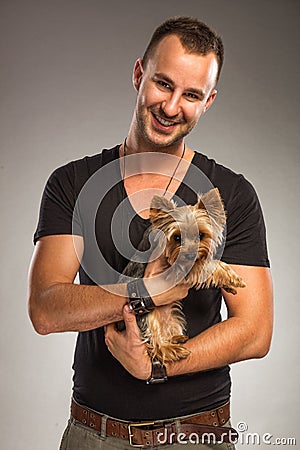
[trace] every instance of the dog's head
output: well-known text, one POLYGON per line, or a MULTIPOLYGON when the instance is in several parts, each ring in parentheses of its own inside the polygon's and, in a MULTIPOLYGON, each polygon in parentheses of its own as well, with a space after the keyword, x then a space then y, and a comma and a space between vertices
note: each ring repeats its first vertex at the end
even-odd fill
POLYGON ((165 250, 167 259, 171 266, 176 260, 180 265, 193 264, 196 260, 204 264, 207 259, 212 257, 217 247, 221 243, 223 236, 223 231, 226 221, 225 211, 223 205, 218 189, 216 188, 204 194, 198 196, 198 201, 194 206, 188 205, 178 207, 173 200, 169 201, 164 197, 158 196, 154 196, 151 203, 150 212, 150 221, 154 230, 161 230, 164 234, 166 241, 166 246, 165 250))

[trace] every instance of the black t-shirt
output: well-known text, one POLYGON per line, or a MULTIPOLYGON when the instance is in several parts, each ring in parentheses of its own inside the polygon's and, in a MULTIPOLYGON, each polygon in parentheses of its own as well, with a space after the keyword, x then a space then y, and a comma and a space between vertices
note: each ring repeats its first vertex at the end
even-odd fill
MULTIPOLYGON (((84 255, 79 272, 81 284, 114 284, 135 250, 150 222, 135 214, 124 189, 119 163, 119 146, 96 155, 72 162, 54 171, 47 182, 42 199, 38 226, 34 236, 34 243, 42 236, 60 234, 78 234, 84 237, 84 255)), ((195 413, 221 405, 229 399, 231 383, 228 366, 206 371, 172 377, 164 384, 150 385, 131 376, 110 353, 105 346, 103 328, 79 333, 74 356, 74 379, 73 394, 76 401, 102 413, 124 420, 157 420, 195 413)), ((264 220, 257 196, 252 186, 246 179, 199 153, 195 153, 193 160, 175 196, 190 205, 196 202, 198 193, 207 191, 213 186, 218 187, 224 203, 227 217, 225 246, 219 256, 226 263, 269 267, 266 243, 264 220)), ((192 288, 183 303, 183 309, 187 319, 187 333, 192 337, 221 321, 221 289, 212 288, 196 290, 192 288)))

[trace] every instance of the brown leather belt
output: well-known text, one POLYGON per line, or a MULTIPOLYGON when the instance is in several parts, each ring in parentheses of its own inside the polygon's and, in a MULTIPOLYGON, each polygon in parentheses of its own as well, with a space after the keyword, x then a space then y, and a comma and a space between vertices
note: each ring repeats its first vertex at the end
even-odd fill
MULTIPOLYGON (((106 418, 105 435, 129 441, 130 445, 134 447, 147 447, 160 445, 166 443, 170 444, 178 441, 179 436, 181 440, 187 440, 192 435, 209 439, 211 443, 222 442, 236 442, 238 434, 233 428, 222 426, 230 419, 230 402, 218 408, 184 419, 180 419, 180 426, 174 421, 168 421, 142 422, 134 423, 106 418)), ((71 415, 75 420, 96 431, 101 432, 104 416, 91 409, 81 406, 72 399, 71 408, 71 415)))

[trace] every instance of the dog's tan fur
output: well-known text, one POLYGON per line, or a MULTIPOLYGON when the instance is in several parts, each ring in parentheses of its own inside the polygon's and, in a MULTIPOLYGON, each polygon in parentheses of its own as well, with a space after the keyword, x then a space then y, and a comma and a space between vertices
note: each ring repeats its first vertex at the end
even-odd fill
MULTIPOLYGON (((245 287, 244 281, 225 263, 214 259, 217 247, 221 244, 226 220, 224 208, 218 189, 212 189, 208 193, 199 196, 198 201, 194 206, 187 206, 177 207, 173 201, 169 201, 164 197, 154 196, 151 203, 150 216, 152 230, 159 230, 163 232, 166 240, 165 249, 166 257, 170 266, 174 266, 180 282, 180 275, 187 284, 196 289, 214 287, 222 288, 235 295, 237 287, 245 287)), ((180 301, 170 305, 156 308, 145 316, 140 325, 142 336, 146 344, 150 357, 159 359, 162 363, 171 362, 185 358, 190 354, 183 344, 188 339, 185 333, 186 323, 180 301)))

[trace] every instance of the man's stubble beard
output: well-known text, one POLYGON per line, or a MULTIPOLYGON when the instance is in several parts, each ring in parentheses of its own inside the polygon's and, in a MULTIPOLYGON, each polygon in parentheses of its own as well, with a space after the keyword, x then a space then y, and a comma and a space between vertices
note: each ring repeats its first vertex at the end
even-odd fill
POLYGON ((166 136, 165 140, 162 142, 157 142, 150 137, 147 131, 147 114, 151 115, 152 114, 150 110, 145 110, 148 112, 141 112, 138 107, 136 110, 136 120, 138 129, 142 136, 146 141, 152 145, 157 148, 163 148, 170 147, 179 142, 187 136, 194 128, 199 120, 192 121, 187 128, 178 134, 173 137, 173 139, 171 135, 171 140, 167 140, 167 134, 161 133, 162 136, 166 136))

